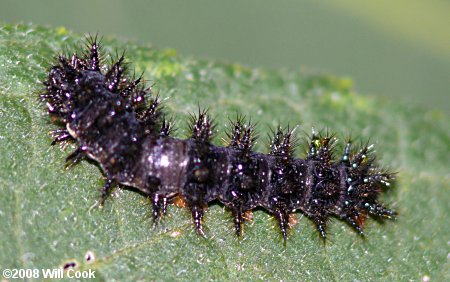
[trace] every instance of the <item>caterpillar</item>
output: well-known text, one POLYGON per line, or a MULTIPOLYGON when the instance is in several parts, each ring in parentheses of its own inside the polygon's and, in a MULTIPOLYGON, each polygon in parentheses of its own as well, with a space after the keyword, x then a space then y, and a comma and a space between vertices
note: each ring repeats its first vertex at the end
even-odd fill
POLYGON ((87 157, 99 164, 106 178, 98 204, 103 205, 113 187, 120 185, 131 187, 153 200, 152 216, 156 224, 166 212, 167 205, 181 198, 191 211, 196 231, 203 236, 202 220, 205 210, 212 201, 218 201, 232 213, 235 233, 242 237, 245 214, 257 208, 263 209, 276 218, 282 235, 286 241, 290 225, 290 216, 299 211, 314 222, 323 241, 327 238, 326 225, 331 216, 345 221, 362 236, 367 215, 382 219, 395 219, 396 213, 382 205, 377 199, 384 185, 388 187, 395 174, 376 166, 373 145, 367 144, 354 148, 350 139, 346 142, 341 158, 335 158, 337 142, 334 134, 326 132, 313 133, 308 142, 306 158, 295 158, 294 153, 297 142, 294 129, 278 127, 273 131, 269 154, 252 151, 257 135, 254 124, 241 115, 230 123, 231 132, 227 133, 229 141, 223 148, 212 143, 215 124, 207 110, 200 109, 190 117, 190 137, 184 140, 172 137, 173 121, 167 118, 158 95, 151 95, 151 89, 145 87, 142 76, 130 75, 123 53, 110 64, 105 64, 99 40, 95 37, 89 37, 82 52, 76 52, 72 55, 61 54, 49 69, 40 98, 45 104, 49 113, 62 127, 51 132, 54 139, 51 144, 74 142, 79 147, 65 160, 72 165, 87 157))

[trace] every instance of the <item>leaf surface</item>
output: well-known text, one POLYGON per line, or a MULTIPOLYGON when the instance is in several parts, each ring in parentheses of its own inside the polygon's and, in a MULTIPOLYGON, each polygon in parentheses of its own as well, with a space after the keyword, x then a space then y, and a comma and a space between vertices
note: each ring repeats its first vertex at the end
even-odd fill
POLYGON ((398 172, 396 184, 381 199, 399 212, 399 220, 382 224, 372 219, 367 222, 366 239, 362 239, 344 222, 333 218, 330 224, 330 240, 323 244, 312 222, 299 214, 285 247, 274 219, 261 210, 255 211, 253 220, 245 224, 245 237, 241 240, 234 235, 231 215, 222 206, 214 204, 208 209, 204 223, 207 239, 199 237, 194 230, 188 210, 170 206, 167 216, 157 228, 152 228, 150 200, 130 191, 117 189, 102 209, 88 210, 98 198, 104 178, 98 166, 85 160, 71 169, 64 169, 64 159, 75 147, 51 147, 48 131, 55 128, 37 97, 49 67, 61 50, 74 50, 80 46, 82 37, 63 28, 49 29, 30 25, 2 26, 0 35, 0 268, 57 268, 75 260, 79 269, 92 269, 96 271, 96 280, 126 281, 145 280, 265 280, 278 281, 421 280, 428 276, 434 281, 449 280, 449 170, 450 130, 447 117, 437 112, 427 112, 390 101, 359 96, 352 90, 351 81, 333 76, 303 72, 271 71, 212 61, 200 61, 179 56, 172 50, 163 50, 108 38, 102 40, 106 53, 125 50, 137 73, 144 71, 149 84, 156 83, 152 90, 165 99, 166 112, 174 114, 180 138, 185 136, 187 115, 200 105, 211 109, 220 130, 214 143, 221 144, 228 118, 242 112, 256 122, 261 136, 255 150, 267 152, 267 132, 278 124, 300 124, 299 136, 305 136, 312 128, 328 128, 338 133, 341 140, 350 133, 362 141, 369 139, 377 144, 379 163, 398 172), (95 256, 89 263, 85 258, 88 252, 95 256))

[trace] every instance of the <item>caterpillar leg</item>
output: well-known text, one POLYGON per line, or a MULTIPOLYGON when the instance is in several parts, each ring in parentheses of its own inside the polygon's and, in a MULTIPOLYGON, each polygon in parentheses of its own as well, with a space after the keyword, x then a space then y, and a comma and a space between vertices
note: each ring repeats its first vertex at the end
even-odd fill
POLYGON ((199 206, 192 206, 190 207, 197 233, 202 236, 205 237, 206 237, 202 228, 202 220, 204 212, 204 211, 203 207, 199 206))
POLYGON ((154 225, 157 225, 161 217, 161 213, 163 215, 165 215, 167 211, 168 200, 167 197, 159 195, 160 194, 155 193, 153 197, 153 219, 154 225))
POLYGON ((107 198, 110 194, 112 186, 113 186, 114 182, 111 178, 107 178, 107 179, 102 189, 101 194, 100 200, 99 203, 100 206, 103 206, 104 203, 107 198))

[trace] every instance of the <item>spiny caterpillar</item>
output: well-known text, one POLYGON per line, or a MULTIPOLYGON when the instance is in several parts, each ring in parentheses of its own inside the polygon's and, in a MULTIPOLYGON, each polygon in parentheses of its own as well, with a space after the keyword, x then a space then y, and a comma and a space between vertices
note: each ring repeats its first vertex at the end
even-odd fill
POLYGON ((293 129, 278 127, 273 133, 269 154, 251 151, 256 139, 255 125, 238 115, 237 119, 231 122, 231 131, 227 134, 229 142, 225 148, 211 144, 215 124, 205 109, 191 115, 189 139, 183 140, 172 137, 173 123, 163 113, 158 96, 147 98, 150 89, 145 87, 142 77, 129 76, 123 54, 107 67, 103 63, 100 45, 96 38, 88 38, 84 52, 59 56, 56 63, 50 68, 44 91, 39 97, 46 103, 49 114, 65 127, 52 131, 54 139, 51 145, 73 141, 79 146, 66 160, 70 163, 76 163, 84 157, 90 158, 99 164, 106 178, 101 194, 100 205, 104 202, 114 185, 129 186, 150 197, 153 202, 153 217, 155 224, 165 212, 167 205, 177 198, 182 198, 191 211, 196 230, 203 236, 202 219, 209 202, 217 200, 233 214, 235 233, 242 236, 245 214, 259 207, 265 210, 276 218, 283 237, 287 238, 290 214, 300 211, 315 223, 322 238, 326 240, 326 225, 331 216, 341 218, 362 235, 364 224, 368 215, 391 219, 395 217, 395 212, 383 206, 377 199, 382 190, 382 186, 388 186, 393 174, 376 166, 371 146, 367 145, 353 150, 351 140, 347 142, 340 160, 335 158, 336 139, 332 133, 312 133, 306 159, 294 158, 296 140, 293 129))

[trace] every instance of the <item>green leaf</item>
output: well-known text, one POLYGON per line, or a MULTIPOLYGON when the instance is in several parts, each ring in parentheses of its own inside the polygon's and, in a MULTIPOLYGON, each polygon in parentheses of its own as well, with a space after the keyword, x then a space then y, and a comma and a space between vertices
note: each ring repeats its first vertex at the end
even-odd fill
POLYGON ((48 69, 58 51, 80 47, 82 36, 60 28, 55 30, 30 25, 2 26, 0 35, 0 268, 59 268, 67 262, 76 261, 79 270, 94 269, 97 280, 233 280, 312 281, 387 280, 392 281, 421 280, 429 276, 432 281, 449 280, 449 168, 450 130, 447 117, 437 112, 427 112, 390 101, 359 96, 352 89, 350 80, 327 75, 247 68, 239 65, 196 60, 179 56, 172 50, 160 50, 104 37, 104 48, 107 53, 126 49, 128 58, 138 74, 145 70, 145 78, 162 97, 171 97, 165 101, 167 112, 174 114, 178 123, 178 137, 184 137, 186 116, 199 105, 210 108, 216 119, 220 133, 215 142, 220 145, 228 115, 233 118, 238 111, 258 121, 261 138, 256 149, 266 152, 264 135, 277 124, 300 124, 303 131, 310 132, 311 127, 333 129, 342 138, 350 134, 365 142, 368 138, 377 143, 379 163, 399 172, 397 183, 381 199, 399 211, 399 220, 382 224, 372 219, 367 221, 366 231, 367 239, 362 239, 344 222, 334 219, 330 222, 330 240, 323 245, 312 222, 300 214, 285 246, 275 221, 265 211, 255 211, 253 221, 246 223, 244 239, 234 236, 231 216, 221 205, 213 204, 208 211, 204 222, 207 239, 200 237, 195 233, 188 210, 170 206, 167 216, 157 228, 152 228, 150 200, 130 191, 117 189, 102 209, 88 210, 98 198, 103 181, 102 173, 96 164, 85 161, 70 169, 64 169, 64 159, 74 148, 51 147, 48 131, 55 128, 37 97, 48 69), (95 258, 89 262, 84 258, 89 251, 95 258))

